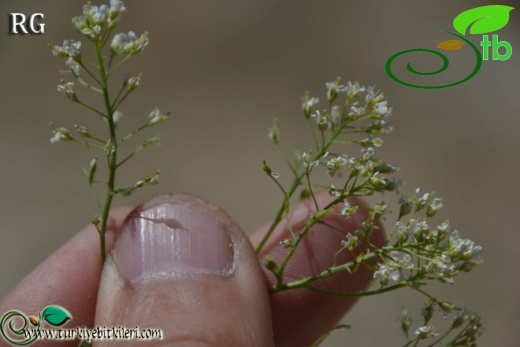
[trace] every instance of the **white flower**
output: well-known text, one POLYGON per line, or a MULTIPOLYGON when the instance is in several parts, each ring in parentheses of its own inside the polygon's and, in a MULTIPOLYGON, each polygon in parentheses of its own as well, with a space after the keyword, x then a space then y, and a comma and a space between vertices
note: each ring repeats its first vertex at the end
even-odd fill
POLYGON ((324 113, 323 115, 318 111, 315 112, 315 113, 311 115, 311 119, 312 117, 315 121, 320 131, 324 131, 328 128, 329 124, 329 120, 328 116, 324 113))
POLYGON ((342 155, 337 155, 339 156, 330 159, 326 162, 326 166, 328 170, 327 173, 328 173, 329 177, 333 177, 340 168, 348 163, 348 160, 342 155))
POLYGON ((363 147, 360 152, 364 154, 365 157, 366 155, 368 160, 370 158, 375 154, 375 150, 374 147, 370 147, 371 146, 367 147, 363 147))
POLYGON ((75 76, 79 76, 81 73, 81 68, 80 64, 76 62, 73 58, 68 58, 66 62, 67 67, 68 66, 75 76))
POLYGON ((88 14, 92 21, 95 25, 101 25, 105 23, 108 17, 108 13, 109 9, 107 5, 104 4, 99 6, 91 5, 88 14))
POLYGON ((66 82, 62 81, 57 87, 58 92, 64 92, 68 98, 74 101, 76 101, 78 100, 76 95, 73 89, 74 87, 74 83, 72 82, 66 82))
MULTIPOLYGON (((368 104, 375 104, 379 103, 383 100, 384 96, 382 92, 380 90, 378 91, 377 92, 373 86, 370 86, 366 88, 365 102, 368 104)), ((386 104, 386 100, 384 103, 386 104)))
POLYGON ((67 83, 63 83, 57 86, 57 90, 60 92, 66 92, 72 90, 74 86, 74 83, 72 82, 65 82, 67 83))
POLYGON ((347 84, 346 88, 347 90, 347 94, 350 99, 355 98, 357 97, 358 93, 366 91, 365 90, 365 88, 360 86, 358 82, 353 83, 349 81, 347 84))
POLYGON ((60 127, 61 128, 56 128, 53 130, 53 134, 55 134, 51 137, 50 142, 53 143, 53 144, 61 141, 70 140, 72 139, 69 132, 66 128, 60 127))
POLYGON ((98 40, 101 36, 101 33, 106 26, 110 17, 109 13, 110 9, 107 5, 96 6, 89 3, 83 7, 83 15, 72 18, 72 23, 76 30, 94 40, 98 40))
POLYGON ((115 111, 113 114, 113 122, 116 124, 122 119, 123 115, 124 114, 120 111, 115 111))
POLYGON ((317 105, 319 103, 319 99, 313 97, 309 98, 308 94, 305 94, 302 98, 302 109, 306 117, 308 118, 311 114, 313 107, 317 105))
POLYGON ((408 226, 404 223, 400 221, 397 221, 395 225, 395 226, 397 230, 397 238, 399 242, 403 243, 407 241, 409 237, 408 226))
POLYGON ((472 241, 468 239, 461 239, 457 230, 454 230, 451 236, 450 235, 448 250, 450 256, 453 261, 460 260, 479 260, 482 253, 482 247, 477 245, 472 241))
POLYGON ((127 81, 127 87, 129 91, 132 91, 136 89, 140 84, 142 74, 137 75, 139 76, 134 77, 130 77, 127 81))
POLYGON ((80 56, 81 41, 70 40, 64 40, 63 45, 61 46, 53 46, 52 48, 52 52, 54 56, 76 58, 80 56))
POLYGON ((443 207, 442 198, 434 198, 431 203, 430 206, 430 208, 436 211, 443 207))
POLYGON ((440 233, 445 234, 449 231, 450 226, 449 225, 449 221, 446 221, 441 224, 442 225, 437 226, 437 229, 440 233))
POLYGON ((423 326, 416 329, 415 334, 421 339, 425 339, 431 337, 435 337, 439 335, 440 334, 436 333, 434 328, 432 325, 428 324, 428 325, 423 326))
POLYGON ((342 113, 339 107, 339 106, 336 105, 332 107, 331 112, 331 120, 334 125, 339 125, 342 121, 342 113))
POLYGON ((410 226, 414 234, 422 232, 428 231, 429 227, 426 221, 424 220, 419 220, 411 219, 410 222, 410 226))
POLYGON ((335 198, 337 199, 338 198, 341 196, 341 192, 336 188, 334 184, 330 184, 329 189, 329 194, 335 198))
POLYGON ((150 126, 152 126, 160 123, 168 119, 169 118, 169 114, 161 114, 161 112, 158 107, 155 107, 151 112, 149 115, 149 119, 150 117, 151 119, 148 124, 150 126))
POLYGON ((111 43, 111 48, 115 51, 121 50, 125 48, 125 46, 131 44, 138 39, 137 38, 137 37, 133 31, 129 31, 128 34, 123 33, 119 33, 114 36, 111 43))
POLYGON ((55 143, 59 142, 62 138, 61 133, 57 132, 51 137, 50 141, 51 143, 55 143))
POLYGON ((351 111, 349 115, 351 116, 360 117, 365 114, 365 108, 364 108, 360 106, 352 106, 350 110, 351 111))
POLYGON ((97 157, 96 157, 92 159, 89 165, 89 171, 91 171, 95 170, 95 168, 97 164, 97 157))
POLYGON ((378 279, 383 286, 388 284, 390 280, 394 281, 398 281, 400 276, 400 274, 399 270, 390 267, 384 264, 380 264, 378 270, 374 272, 373 277, 374 279, 378 279))
POLYGON ((384 141, 380 138, 373 138, 371 141, 371 142, 374 147, 378 147, 382 146, 383 142, 384 141))
POLYGON ((304 166, 305 165, 306 161, 307 163, 311 160, 312 156, 312 151, 307 151, 309 152, 305 152, 302 154, 302 158, 304 162, 304 166))
POLYGON ((110 0, 110 9, 111 11, 124 12, 126 9, 124 5, 123 1, 119 0, 110 0))
POLYGON ((353 249, 357 247, 358 243, 358 237, 350 233, 346 236, 347 241, 343 240, 341 241, 341 245, 342 247, 346 247, 350 250, 352 251, 353 249))
POLYGON ((339 84, 339 79, 338 81, 332 82, 328 82, 327 81, 326 86, 328 90, 332 90, 334 89, 338 92, 344 92, 349 89, 348 88, 348 87, 339 84))
POLYGON ((335 100, 337 98, 338 94, 344 92, 348 90, 348 89, 349 88, 339 84, 340 80, 339 78, 334 82, 327 82, 326 84, 327 90, 328 88, 327 94, 328 100, 331 102, 335 100))
POLYGON ((351 218, 359 208, 359 206, 357 205, 352 205, 348 200, 344 200, 344 206, 341 211, 341 215, 347 218, 351 218))
POLYGON ((303 165, 306 171, 309 172, 311 168, 312 167, 316 167, 319 165, 319 161, 317 160, 311 161, 312 159, 312 151, 310 151, 302 153, 303 165))
POLYGON ((396 251, 392 251, 390 255, 391 260, 384 264, 379 264, 379 268, 373 275, 375 279, 379 279, 382 285, 388 284, 389 280, 396 282, 400 280, 404 277, 403 270, 409 270, 413 268, 412 259, 409 254, 402 254, 402 257, 399 257, 400 253, 396 251))
POLYGON ((391 115, 392 109, 387 106, 387 101, 377 103, 374 107, 374 110, 377 114, 381 116, 386 117, 391 115))
POLYGON ((148 40, 146 32, 139 37, 138 38, 133 31, 129 31, 127 34, 123 33, 116 34, 113 38, 110 46, 112 51, 117 54, 122 53, 128 53, 135 54, 139 52, 143 49, 148 45, 148 40))
POLYGON ((275 118, 273 122, 273 126, 269 130, 268 136, 271 141, 275 144, 278 145, 280 136, 278 125, 278 120, 275 118))

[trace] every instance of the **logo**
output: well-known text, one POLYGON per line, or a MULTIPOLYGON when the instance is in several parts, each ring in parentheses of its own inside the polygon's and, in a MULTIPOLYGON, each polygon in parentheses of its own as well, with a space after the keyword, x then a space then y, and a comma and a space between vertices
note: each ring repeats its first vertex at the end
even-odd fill
POLYGON ((91 328, 83 327, 61 328, 72 316, 65 308, 55 305, 46 307, 42 312, 37 312, 37 316, 28 316, 18 310, 11 310, 7 312, 0 317, 0 344, 3 346, 1 342, 2 337, 11 344, 17 346, 22 346, 31 344, 36 340, 68 341, 77 340, 81 341, 79 346, 91 346, 94 340, 163 340, 163 330, 152 328, 140 329, 139 327, 129 328, 123 326, 111 327, 97 327, 91 328))
POLYGON ((455 38, 439 43, 436 48, 446 51, 453 51, 458 50, 466 46, 470 47, 475 55, 475 66, 469 75, 456 82, 439 85, 425 85, 409 83, 396 76, 392 70, 392 63, 400 56, 410 53, 419 52, 432 54, 438 57, 442 60, 442 65, 439 69, 432 71, 420 71, 413 68, 410 61, 407 65, 407 69, 410 73, 421 76, 430 76, 437 75, 448 69, 449 65, 449 60, 447 56, 439 51, 425 48, 417 48, 405 50, 392 55, 386 62, 386 71, 389 77, 396 82, 409 87, 428 89, 437 89, 455 86, 466 82, 475 76, 479 71, 483 62, 489 59, 503 61, 508 60, 512 55, 512 45, 506 41, 500 41, 497 34, 491 35, 491 40, 488 34, 498 30, 506 26, 509 21, 509 14, 513 7, 502 5, 488 5, 471 9, 463 12, 456 16, 453 22, 453 26, 456 32, 447 31, 443 31, 455 38), (467 38, 465 34, 476 35, 483 35, 480 44, 482 51, 467 38))
POLYGON ((27 316, 19 310, 12 310, 5 313, 0 320, 0 332, 7 341, 14 345, 27 345, 33 342, 39 335, 33 332, 41 331, 43 322, 44 321, 53 326, 61 326, 68 320, 72 318, 71 314, 64 308, 56 305, 46 307, 42 312, 37 312, 37 316, 27 316), (30 324, 35 327, 33 329, 29 329, 30 324), (13 335, 19 336, 19 339, 15 339, 13 335), (21 318, 21 322, 17 321, 17 317, 21 318))
POLYGON ((34 13, 28 17, 22 13, 9 13, 9 34, 13 35, 16 34, 43 34, 44 32, 45 23, 36 23, 36 20, 40 20, 44 19, 44 13, 34 13))

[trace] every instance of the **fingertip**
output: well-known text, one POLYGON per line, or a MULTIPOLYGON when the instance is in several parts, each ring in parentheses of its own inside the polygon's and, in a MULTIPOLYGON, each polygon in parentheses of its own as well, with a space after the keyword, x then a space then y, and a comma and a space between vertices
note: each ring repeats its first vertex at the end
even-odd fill
MULTIPOLYGON (((166 194, 152 199, 138 206, 127 219, 105 264, 99 291, 95 324, 99 326, 128 326, 161 331, 162 341, 154 341, 154 345, 225 346, 271 346, 273 340, 268 296, 264 285, 262 272, 250 243, 238 224, 225 212, 203 199, 184 194, 166 194)), ((141 340, 120 341, 126 346, 141 345, 141 340)), ((113 344, 108 341, 100 341, 98 345, 113 344)))

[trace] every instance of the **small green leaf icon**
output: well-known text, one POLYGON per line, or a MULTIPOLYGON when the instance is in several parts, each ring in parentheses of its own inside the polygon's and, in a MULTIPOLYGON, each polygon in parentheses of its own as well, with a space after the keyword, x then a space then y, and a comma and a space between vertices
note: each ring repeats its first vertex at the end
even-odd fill
POLYGON ((49 323, 50 324, 55 326, 59 326, 65 323, 68 319, 72 318, 71 314, 65 309, 59 306, 49 306, 44 309, 44 310, 42 314, 43 319, 49 323))
POLYGON ((470 28, 469 34, 483 34, 496 31, 506 26, 509 20, 509 12, 515 8, 503 5, 488 5, 486 6, 477 7, 460 13, 453 21, 453 25, 456 30, 463 35, 467 34, 465 33, 469 26, 470 28))

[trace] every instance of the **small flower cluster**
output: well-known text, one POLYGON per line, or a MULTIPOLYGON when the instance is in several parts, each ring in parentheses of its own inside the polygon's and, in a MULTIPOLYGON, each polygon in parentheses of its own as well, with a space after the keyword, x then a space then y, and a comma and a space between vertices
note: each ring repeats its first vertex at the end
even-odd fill
POLYGON ((155 107, 149 115, 150 120, 148 124, 149 126, 153 126, 163 122, 169 118, 169 113, 165 114, 161 114, 161 110, 160 112, 159 108, 155 107))
MULTIPOLYGON (((419 188, 411 199, 406 198, 400 191, 403 182, 394 176, 398 169, 377 156, 378 150, 383 144, 382 137, 393 130, 389 120, 393 112, 382 92, 370 86, 361 86, 358 82, 342 84, 340 78, 326 84, 328 105, 323 109, 318 108, 320 100, 307 94, 303 95, 301 108, 309 126, 314 144, 313 148, 296 155, 292 164, 286 159, 295 178, 287 190, 282 186, 264 161, 264 170, 283 192, 284 200, 273 223, 257 248, 258 253, 284 216, 289 216, 290 202, 297 188, 304 186, 299 198, 312 197, 317 211, 310 215, 302 231, 281 242, 287 252, 285 257, 277 263, 273 256, 266 256, 265 265, 275 276, 276 282, 269 291, 273 293, 294 288, 320 289, 313 286, 313 282, 342 271, 352 272, 363 266, 373 269, 373 277, 380 285, 379 289, 350 293, 334 293, 338 295, 368 296, 402 288, 411 288, 427 296, 429 301, 434 299, 421 289, 427 281, 436 281, 453 284, 456 276, 469 271, 482 262, 481 256, 482 248, 470 240, 461 238, 459 232, 451 227, 448 221, 431 228, 431 220, 443 206, 443 200, 432 193, 421 194, 419 188), (305 278, 291 281, 285 279, 284 270, 309 230, 329 213, 352 219, 360 209, 366 210, 366 218, 355 231, 337 230, 345 235, 332 259, 330 268, 305 278), (388 192, 395 192, 399 198, 400 207, 396 221, 383 247, 377 247, 371 244, 371 235, 393 214, 386 201, 360 206, 350 199, 355 196, 371 196, 379 192, 384 198, 388 192), (316 202, 314 190, 326 187, 333 200, 321 210, 316 202), (318 183, 314 181, 315 173, 323 169, 333 183, 318 183), (338 263, 338 255, 348 251, 354 260, 342 264, 338 263), (357 147, 357 151, 344 151, 345 145, 357 147)), ((434 311, 432 303, 426 311, 424 324, 415 329, 415 342, 446 335, 439 335, 430 320, 434 311)), ((457 341, 473 341, 481 321, 475 315, 459 314, 467 323, 457 341)), ((280 153, 280 132, 276 120, 269 132, 269 137, 280 153)), ((433 301, 443 313, 462 311, 454 305, 433 301)), ((410 319, 401 323, 409 329, 410 319)), ((451 328, 461 328, 455 322, 451 328)))
POLYGON ((400 321, 401 329, 405 334, 408 340, 406 346, 416 346, 422 341, 430 339, 436 339, 436 341, 428 344, 431 346, 435 345, 442 340, 451 340, 442 342, 444 346, 476 346, 476 339, 481 336, 483 332, 480 316, 464 308, 458 307, 448 302, 442 302, 432 299, 421 310, 421 315, 423 319, 422 325, 415 328, 413 339, 410 335, 410 331, 412 320, 408 313, 407 309, 403 310, 400 321), (433 318, 436 313, 441 313, 443 317, 443 322, 439 320, 439 324, 447 325, 447 329, 442 335, 437 332, 437 328, 433 323, 433 318), (456 330, 461 330, 453 336, 449 335, 456 330))
MULTIPOLYGON (((72 19, 73 27, 89 40, 96 44, 105 44, 112 31, 118 23, 121 17, 121 13, 127 10, 121 0, 110 0, 109 5, 104 4, 99 6, 93 5, 90 2, 83 6, 83 14, 72 19)), ((133 55, 143 50, 148 44, 148 35, 146 32, 138 37, 132 30, 127 33, 119 33, 113 36, 110 46, 112 56, 123 54, 133 55)), ((85 68, 80 51, 82 45, 82 41, 70 40, 65 40, 62 46, 52 45, 50 47, 54 56, 67 58, 66 64, 75 77, 79 78, 83 69, 85 68)), ((135 82, 130 85, 136 86, 135 82)), ((87 85, 82 80, 82 84, 87 85)), ((92 78, 94 76, 89 73, 92 78)))
POLYGON ((458 230, 451 228, 448 220, 434 228, 429 227, 428 219, 434 216, 443 205, 441 198, 432 198, 433 193, 426 193, 420 197, 416 196, 409 200, 402 199, 401 210, 401 218, 409 214, 413 216, 405 222, 398 220, 389 237, 395 236, 395 243, 389 261, 379 264, 377 269, 374 273, 374 278, 378 280, 382 286, 388 285, 390 281, 396 282, 405 281, 414 281, 418 279, 431 279, 450 284, 454 284, 454 277, 463 272, 469 272, 477 265, 481 263, 482 247, 470 240, 461 238, 458 230), (403 274, 403 263, 394 261, 398 254, 411 260, 410 254, 417 258, 413 266, 407 267, 408 272, 403 274), (426 214, 424 218, 415 218, 420 210, 426 214))
POLYGON ((387 285, 390 280, 394 281, 398 281, 409 276, 403 276, 403 272, 414 268, 414 265, 412 263, 412 258, 408 253, 401 254, 396 251, 392 251, 388 256, 387 254, 388 259, 385 264, 380 264, 377 271, 374 272, 374 278, 379 280, 382 285, 387 285))
POLYGON ((112 30, 117 24, 120 18, 122 12, 126 11, 126 8, 121 0, 110 0, 109 6, 105 4, 98 6, 92 5, 90 2, 83 6, 83 14, 72 19, 72 22, 75 29, 84 35, 88 37, 93 41, 99 41, 103 36, 107 30, 112 30))
POLYGON ((334 126, 338 126, 345 122, 348 122, 363 117, 369 118, 375 120, 372 128, 367 128, 366 132, 371 134, 382 133, 389 133, 392 129, 387 122, 392 113, 392 108, 388 107, 387 103, 382 92, 377 90, 372 86, 366 87, 360 86, 358 82, 353 83, 349 81, 346 85, 341 85, 339 77, 336 81, 326 83, 327 91, 327 98, 331 107, 327 110, 320 111, 315 109, 319 102, 319 98, 314 97, 310 97, 307 92, 302 99, 302 109, 307 119, 312 118, 317 123, 319 130, 325 130, 334 126), (340 106, 331 104, 342 94, 346 95, 346 100, 342 111, 340 106), (363 100, 359 100, 359 96, 364 94, 363 100))
POLYGON ((133 31, 129 31, 128 34, 122 33, 116 34, 112 40, 110 47, 111 51, 115 54, 120 54, 124 53, 135 54, 143 50, 148 44, 147 32, 137 37, 133 31))

